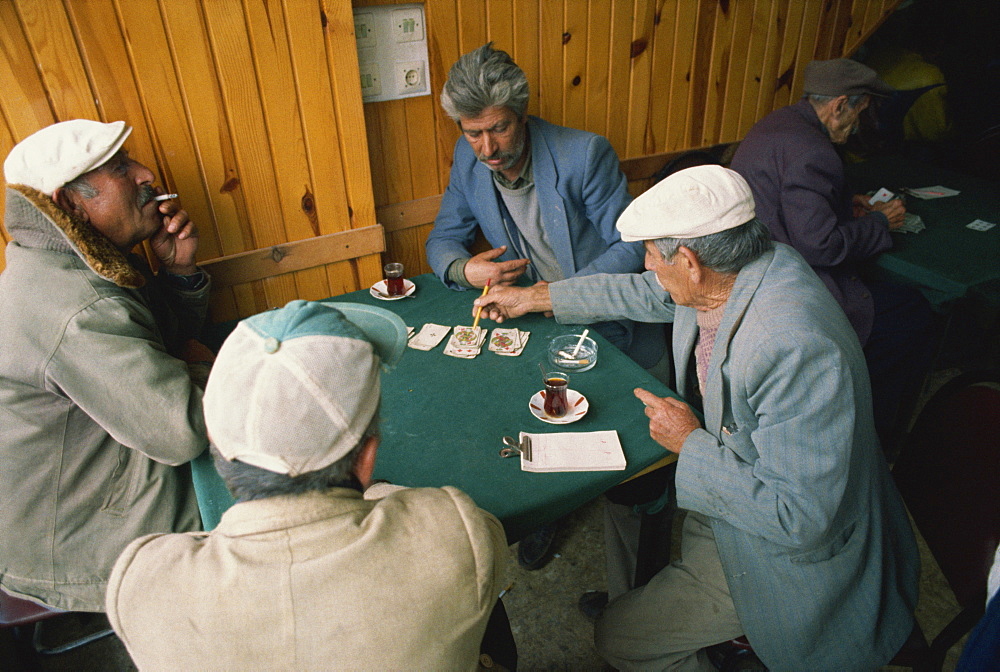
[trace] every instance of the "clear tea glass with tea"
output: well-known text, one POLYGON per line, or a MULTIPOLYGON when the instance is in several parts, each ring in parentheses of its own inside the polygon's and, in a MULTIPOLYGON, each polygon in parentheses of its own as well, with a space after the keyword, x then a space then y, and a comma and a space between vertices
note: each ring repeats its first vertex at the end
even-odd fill
POLYGON ((389 263, 384 266, 384 270, 387 294, 391 296, 401 296, 405 294, 404 271, 404 266, 400 263, 389 263))
POLYGON ((544 382, 545 386, 544 401, 544 412, 549 416, 553 418, 560 418, 566 415, 569 409, 567 394, 568 388, 569 378, 568 374, 561 372, 552 372, 545 374, 544 382))

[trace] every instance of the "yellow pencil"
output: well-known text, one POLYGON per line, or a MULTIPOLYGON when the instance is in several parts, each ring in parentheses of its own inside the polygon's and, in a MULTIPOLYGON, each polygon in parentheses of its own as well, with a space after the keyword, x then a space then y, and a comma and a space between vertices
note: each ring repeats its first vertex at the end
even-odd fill
MULTIPOLYGON (((478 306, 472 327, 475 329, 478 325, 480 318, 482 310, 482 306, 478 306)), ((491 279, 488 279, 484 287, 481 297, 485 297, 488 292, 490 287, 491 279)))

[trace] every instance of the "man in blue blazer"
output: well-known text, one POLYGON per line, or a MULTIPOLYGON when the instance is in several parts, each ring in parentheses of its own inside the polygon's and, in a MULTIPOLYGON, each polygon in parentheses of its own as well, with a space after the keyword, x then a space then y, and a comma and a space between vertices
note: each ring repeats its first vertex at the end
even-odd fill
POLYGON ((501 288, 474 303, 487 305, 491 319, 512 318, 530 311, 552 310, 560 323, 622 318, 672 321, 677 392, 705 414, 702 424, 687 404, 637 389, 654 440, 678 455, 676 485, 678 505, 686 510, 681 558, 658 573, 650 582, 611 601, 596 625, 597 650, 617 669, 696 669, 707 664, 704 648, 744 633, 760 658, 771 670, 857 670, 878 668, 892 658, 911 632, 919 572, 918 550, 901 500, 892 482, 875 433, 866 365, 855 331, 827 289, 795 249, 771 241, 766 227, 756 219, 750 188, 738 174, 720 166, 701 166, 675 173, 633 201, 617 222, 624 240, 645 241, 647 272, 641 275, 597 275, 528 288, 501 288))
MULTIPOLYGON (((615 152, 605 137, 578 130, 554 125, 526 114, 529 92, 526 76, 507 54, 487 44, 461 57, 452 67, 440 98, 445 111, 462 129, 463 137, 456 142, 450 179, 435 224, 425 244, 428 260, 436 275, 452 289, 481 288, 489 281, 494 286, 515 282, 525 274, 527 280, 551 282, 565 278, 596 273, 628 273, 642 270, 643 249, 640 244, 623 242, 614 224, 631 199, 615 152), (476 255, 469 253, 478 228, 494 248, 476 255)), ((631 346, 633 327, 629 322, 610 322, 596 327, 601 334, 627 352, 631 346)), ((663 338, 645 342, 642 354, 630 353, 647 368, 656 364, 663 351, 663 338)))
MULTIPOLYGON (((596 273, 630 273, 642 270, 643 246, 622 241, 614 223, 631 199, 617 155, 606 138, 587 132, 555 125, 526 114, 529 95, 528 79, 508 54, 487 44, 461 57, 452 67, 440 97, 444 110, 458 125, 464 136, 456 142, 450 179, 435 224, 426 242, 427 259, 435 273, 449 288, 458 289, 505 285, 516 281, 547 282, 596 273), (473 256, 469 250, 479 229, 493 248, 473 256)), ((647 370, 659 363, 665 351, 665 337, 660 325, 637 325, 626 320, 600 322, 591 326, 647 370)), ((520 543, 518 556, 521 566, 532 570, 543 565, 556 528, 550 525, 520 543)))

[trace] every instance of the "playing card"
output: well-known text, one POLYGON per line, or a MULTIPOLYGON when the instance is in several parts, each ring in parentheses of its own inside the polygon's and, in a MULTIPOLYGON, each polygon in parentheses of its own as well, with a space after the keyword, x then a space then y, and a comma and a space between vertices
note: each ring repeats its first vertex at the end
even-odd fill
POLYGON ((530 335, 530 332, 513 329, 506 329, 498 328, 493 330, 493 334, 489 349, 499 355, 510 356, 517 356, 522 353, 530 335))
POLYGON ((892 192, 882 187, 875 194, 870 197, 869 202, 870 205, 880 202, 887 202, 893 199, 895 196, 892 192))
POLYGON ((920 216, 908 212, 904 214, 904 224, 896 230, 896 232, 903 233, 918 233, 926 228, 920 216))
POLYGON ((517 350, 520 346, 519 330, 515 328, 514 329, 504 328, 495 328, 492 332, 490 339, 489 351, 498 352, 504 352, 509 353, 517 350))
POLYGON ((921 188, 911 188, 903 190, 908 194, 921 199, 928 200, 957 195, 961 192, 959 191, 939 185, 921 188))
POLYGON ((457 357, 466 358, 473 358, 480 353, 482 344, 486 341, 486 330, 480 327, 456 326, 444 350, 444 354, 457 357))
POLYGON ((966 227, 974 230, 981 231, 986 231, 991 229, 997 224, 978 219, 977 219, 972 222, 966 225, 966 227))
POLYGON ((450 330, 447 326, 430 323, 426 323, 416 335, 409 339, 409 347, 416 349, 427 351, 432 349, 440 343, 448 334, 450 330))
POLYGON ((484 330, 480 327, 456 326, 453 330, 452 340, 458 346, 463 346, 468 347, 481 345, 482 341, 481 337, 484 335, 484 330))

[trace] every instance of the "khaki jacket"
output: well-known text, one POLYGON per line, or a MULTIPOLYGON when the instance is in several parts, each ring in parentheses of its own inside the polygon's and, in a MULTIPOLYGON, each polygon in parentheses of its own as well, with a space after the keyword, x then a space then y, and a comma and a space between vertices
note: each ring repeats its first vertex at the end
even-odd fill
POLYGON ((497 518, 477 508, 468 496, 451 487, 402 490, 377 501, 365 501, 357 491, 342 488, 238 503, 228 510, 213 532, 147 536, 131 544, 114 566, 107 597, 108 617, 140 670, 476 670, 481 639, 500 588, 506 550, 505 534, 497 518))
POLYGON ((201 392, 191 384, 185 364, 169 354, 200 328, 205 314, 208 288, 189 293, 173 290, 135 257, 125 257, 92 227, 70 220, 46 195, 23 187, 7 188, 6 226, 13 239, 6 251, 7 266, 0 279, 0 583, 6 591, 66 610, 102 611, 107 578, 114 560, 131 540, 148 533, 201 528, 189 468, 175 468, 201 453, 207 443, 201 408, 201 392))

